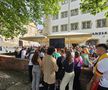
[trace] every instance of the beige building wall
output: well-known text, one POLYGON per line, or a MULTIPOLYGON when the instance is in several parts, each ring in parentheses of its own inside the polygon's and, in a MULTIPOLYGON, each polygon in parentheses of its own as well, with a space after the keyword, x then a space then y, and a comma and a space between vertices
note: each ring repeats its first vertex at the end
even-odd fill
MULTIPOLYGON (((23 46, 29 46, 31 44, 29 43, 31 42, 18 39, 22 36, 14 37, 12 40, 11 38, 5 39, 5 37, 1 36, 0 39, 0 46, 7 47, 18 47, 19 45, 19 41, 23 42, 23 46)), ((22 37, 29 36, 35 36, 38 32, 38 31, 35 24, 34 23, 30 23, 30 24, 26 26, 27 30, 27 34, 26 34, 22 37)))
POLYGON ((30 23, 30 24, 26 26, 26 27, 28 31, 26 32, 28 33, 23 36, 35 36, 37 32, 38 32, 35 24, 34 23, 30 23))
MULTIPOLYGON (((30 24, 26 26, 27 30, 27 35, 26 33, 23 37, 31 36, 35 36, 38 32, 38 31, 35 24, 34 23, 30 23, 30 24)), ((30 41, 28 41, 20 40, 23 41, 23 46, 30 46, 30 41)))

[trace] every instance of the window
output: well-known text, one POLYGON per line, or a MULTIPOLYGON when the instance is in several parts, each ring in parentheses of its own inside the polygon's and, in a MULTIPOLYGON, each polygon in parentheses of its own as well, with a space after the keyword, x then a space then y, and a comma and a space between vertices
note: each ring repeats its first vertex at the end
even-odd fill
POLYGON ((104 33, 107 34, 107 32, 104 33))
POLYGON ((67 31, 67 24, 63 24, 65 25, 61 25, 61 31, 67 31))
POLYGON ((98 20, 97 21, 97 28, 106 27, 106 19, 100 19, 98 20))
POLYGON ((53 20, 59 19, 58 18, 58 14, 53 16, 53 20))
POLYGON ((68 12, 66 11, 62 12, 61 13, 61 18, 66 18, 68 14, 68 12))
POLYGON ((91 21, 84 21, 86 22, 82 22, 82 29, 90 29, 91 27, 91 21))
POLYGON ((68 0, 64 0, 62 3, 62 5, 69 3, 68 2, 68 0))
POLYGON ((71 30, 78 30, 78 23, 71 23, 71 30))
POLYGON ((104 33, 105 32, 102 32, 102 36, 104 33))
POLYGON ((98 35, 98 32, 95 32, 95 35, 98 35))
POLYGON ((91 12, 88 10, 84 12, 80 12, 83 14, 87 14, 91 12))
POLYGON ((52 28, 52 32, 58 32, 58 26, 53 26, 52 28))
POLYGON ((92 35, 95 35, 95 33, 92 33, 92 35))
POLYGON ((101 35, 101 32, 97 33, 100 35, 101 35))
POLYGON ((76 9, 71 10, 71 16, 73 16, 78 15, 79 11, 78 12, 78 8, 76 9))
POLYGON ((0 51, 2 51, 2 46, 0 46, 0 51))

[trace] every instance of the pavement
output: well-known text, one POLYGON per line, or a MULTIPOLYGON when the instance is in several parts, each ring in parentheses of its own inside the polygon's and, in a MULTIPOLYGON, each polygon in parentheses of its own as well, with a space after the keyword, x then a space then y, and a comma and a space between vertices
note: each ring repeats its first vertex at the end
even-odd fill
MULTIPOLYGON (((14 71, 8 71, 4 70, 6 71, 0 70, 0 90, 32 90, 31 87, 31 82, 29 82, 28 76, 28 72, 24 72, 14 71)), ((81 77, 83 79, 81 81, 83 82, 81 84, 82 90, 86 90, 86 84, 87 84, 89 79, 87 79, 89 78, 84 76, 90 76, 90 74, 88 73, 84 73, 84 71, 81 77), (86 75, 87 74, 89 75, 86 75)), ((43 90, 43 89, 41 86, 39 90, 43 90)))
POLYGON ((0 90, 31 90, 31 84, 28 80, 28 76, 27 73, 15 71, 0 71, 0 90))

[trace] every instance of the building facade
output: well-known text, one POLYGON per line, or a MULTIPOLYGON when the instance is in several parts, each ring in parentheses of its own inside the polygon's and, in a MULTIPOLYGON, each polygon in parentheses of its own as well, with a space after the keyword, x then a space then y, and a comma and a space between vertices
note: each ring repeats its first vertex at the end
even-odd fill
MULTIPOLYGON (((20 40, 19 38, 23 36, 18 35, 20 36, 12 38, 6 38, 2 36, 0 36, 0 46, 5 47, 14 47, 25 46, 29 46, 30 45, 30 41, 28 41, 20 40)), ((30 23, 24 27, 27 29, 27 32, 23 37, 32 36, 36 36, 36 35, 38 32, 38 30, 35 24, 33 23, 30 23)))
MULTIPOLYGON (((28 28, 27 29, 27 33, 22 37, 36 36, 36 35, 38 32, 38 30, 35 24, 34 23, 30 23, 24 27, 28 28)), ((32 41, 20 40, 19 41, 19 46, 30 46, 31 42, 32 41)), ((18 39, 19 39, 19 38, 18 37, 18 39)))
POLYGON ((98 14, 94 16, 95 15, 91 15, 89 12, 83 13, 81 12, 80 7, 80 0, 65 0, 65 1, 61 3, 61 9, 59 13, 60 14, 54 15, 56 16, 51 16, 48 22, 48 28, 47 28, 50 34, 68 32, 73 33, 71 32, 86 33, 91 33, 92 35, 92 39, 86 42, 87 44, 92 43, 90 44, 103 43, 108 43, 108 20, 104 15, 105 12, 98 13, 98 14))

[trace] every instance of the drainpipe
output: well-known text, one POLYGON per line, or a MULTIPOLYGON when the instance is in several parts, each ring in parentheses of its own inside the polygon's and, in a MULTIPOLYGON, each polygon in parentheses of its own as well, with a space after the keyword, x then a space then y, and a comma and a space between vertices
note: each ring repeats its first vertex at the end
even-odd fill
MULTIPOLYGON (((66 31, 70 32, 71 31, 70 28, 70 2, 72 1, 68 0, 68 21, 67 28, 68 30, 66 31)), ((69 49, 70 45, 70 40, 69 40, 68 47, 69 49)), ((69 38, 68 37, 67 35, 68 40, 69 38)))

